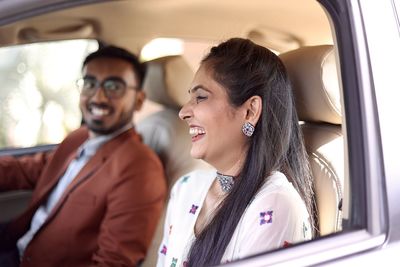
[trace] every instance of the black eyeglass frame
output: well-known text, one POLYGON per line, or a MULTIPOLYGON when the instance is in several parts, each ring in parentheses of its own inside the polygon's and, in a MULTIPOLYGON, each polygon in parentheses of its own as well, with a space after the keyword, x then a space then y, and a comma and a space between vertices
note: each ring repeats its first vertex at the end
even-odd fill
POLYGON ((77 80, 76 83, 77 88, 80 94, 89 97, 91 97, 95 95, 98 89, 102 90, 107 98, 114 99, 123 97, 125 94, 127 89, 130 88, 138 91, 139 87, 137 86, 131 86, 127 85, 123 79, 119 77, 108 77, 101 81, 98 80, 94 77, 90 76, 86 76, 77 80), (92 84, 89 88, 85 88, 85 83, 92 84), (117 89, 113 89, 116 85, 117 89))

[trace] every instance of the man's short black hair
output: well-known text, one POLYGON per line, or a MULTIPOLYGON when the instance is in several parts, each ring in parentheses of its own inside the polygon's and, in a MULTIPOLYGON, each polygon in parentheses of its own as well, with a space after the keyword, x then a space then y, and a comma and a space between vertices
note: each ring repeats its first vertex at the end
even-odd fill
POLYGON ((139 88, 142 88, 143 83, 146 71, 145 65, 139 61, 138 57, 126 50, 122 48, 111 45, 105 46, 100 48, 96 51, 88 55, 83 62, 83 66, 84 66, 94 59, 99 58, 116 58, 124 60, 130 63, 132 66, 137 78, 138 78, 139 88))

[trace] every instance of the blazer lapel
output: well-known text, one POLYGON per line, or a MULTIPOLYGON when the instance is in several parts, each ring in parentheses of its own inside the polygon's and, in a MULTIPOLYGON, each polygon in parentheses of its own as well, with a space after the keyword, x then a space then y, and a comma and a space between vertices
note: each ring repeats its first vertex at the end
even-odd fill
POLYGON ((112 139, 104 144, 96 153, 85 165, 69 185, 66 189, 58 202, 49 215, 46 223, 57 213, 65 202, 69 194, 82 184, 85 180, 89 179, 102 165, 111 155, 118 147, 122 145, 126 139, 134 137, 134 138, 138 138, 138 136, 133 129, 125 132, 112 139))
POLYGON ((61 177, 65 172, 69 165, 75 157, 76 156, 76 152, 74 153, 69 155, 66 159, 64 163, 60 169, 56 171, 55 172, 54 176, 51 173, 49 176, 51 175, 52 177, 56 177, 56 179, 52 179, 52 181, 45 186, 40 197, 39 196, 38 204, 40 205, 42 204, 42 200, 43 198, 47 198, 53 189, 59 181, 61 177))
POLYGON ((49 195, 58 182, 60 178, 66 170, 70 163, 75 158, 77 149, 88 137, 88 132, 86 127, 82 127, 75 132, 72 140, 68 141, 68 136, 66 140, 67 144, 61 143, 57 149, 52 157, 51 161, 52 161, 50 169, 44 170, 44 177, 41 179, 48 179, 42 189, 35 195, 33 197, 28 209, 20 216, 15 219, 12 225, 14 233, 22 234, 28 230, 31 222, 32 218, 37 210, 47 199, 49 195))
POLYGON ((51 167, 46 173, 43 179, 47 178, 52 179, 41 189, 37 198, 35 198, 34 202, 36 207, 35 210, 45 201, 51 192, 67 169, 69 165, 76 156, 78 147, 88 138, 88 132, 86 128, 82 127, 75 135, 74 139, 67 144, 61 144, 62 147, 58 148, 56 152, 53 156, 51 167))

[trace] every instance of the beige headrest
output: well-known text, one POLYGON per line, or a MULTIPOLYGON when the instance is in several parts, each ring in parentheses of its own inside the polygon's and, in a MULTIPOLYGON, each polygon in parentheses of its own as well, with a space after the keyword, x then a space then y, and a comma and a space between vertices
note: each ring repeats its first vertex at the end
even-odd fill
POLYGON ((333 45, 323 45, 319 46, 314 46, 304 47, 279 55, 285 65, 292 83, 295 97, 297 112, 301 121, 318 122, 325 122, 335 124, 341 124, 341 107, 339 82, 334 53, 333 45))
POLYGON ((194 72, 182 56, 168 56, 166 57, 158 58, 147 62, 147 72, 143 86, 148 99, 172 108, 180 108, 188 101, 188 94, 187 92, 194 76, 194 72))

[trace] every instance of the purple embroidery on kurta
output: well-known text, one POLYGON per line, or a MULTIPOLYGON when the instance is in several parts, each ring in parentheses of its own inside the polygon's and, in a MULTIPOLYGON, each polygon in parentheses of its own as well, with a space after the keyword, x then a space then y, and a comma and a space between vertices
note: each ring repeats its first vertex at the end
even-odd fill
POLYGON ((160 253, 166 255, 167 252, 167 248, 164 244, 160 252, 160 253))
POLYGON ((271 209, 270 211, 260 212, 260 225, 272 223, 272 218, 273 212, 271 209))
POLYGON ((189 209, 189 213, 195 214, 198 208, 199 207, 193 204, 192 205, 192 206, 190 210, 189 209))

